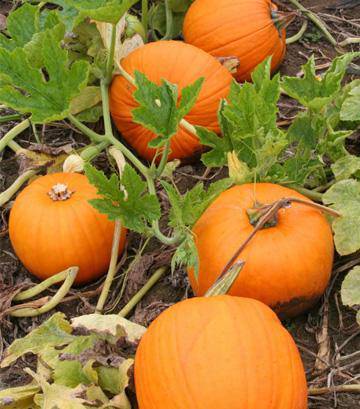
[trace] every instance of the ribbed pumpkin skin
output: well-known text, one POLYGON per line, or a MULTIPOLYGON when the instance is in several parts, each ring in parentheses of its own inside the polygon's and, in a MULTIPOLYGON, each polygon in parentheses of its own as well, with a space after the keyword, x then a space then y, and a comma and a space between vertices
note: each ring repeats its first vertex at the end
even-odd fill
POLYGON ((272 4, 270 0, 194 0, 186 15, 183 28, 184 37, 186 42, 202 49, 217 57, 236 56, 240 62, 235 78, 239 81, 250 80, 253 69, 266 58, 272 55, 272 70, 276 69, 284 58, 286 47, 286 33, 284 29, 279 33, 271 16, 271 11, 276 10, 276 6, 272 4))
MULTIPOLYGON (((238 258, 245 261, 245 265, 228 294, 258 299, 271 307, 282 316, 291 316, 299 314, 314 305, 324 291, 329 281, 332 268, 334 249, 331 229, 324 215, 316 209, 300 204, 292 203, 291 208, 279 210, 277 226, 263 229, 259 231, 238 258)), ((290 189, 277 185, 265 183, 235 186, 222 193, 205 211, 193 228, 200 259, 200 269, 198 281, 195 279, 193 271, 189 270, 189 277, 193 289, 197 295, 203 295, 214 282, 230 259, 253 230, 245 210, 254 206, 254 199, 263 204, 269 204, 284 197, 295 197, 307 200, 304 196, 290 189)))
POLYGON ((135 379, 137 398, 141 409, 307 409, 307 389, 303 366, 294 341, 273 312, 265 305, 255 300, 245 298, 225 296, 208 297, 199 297, 188 299, 176 304, 165 311, 152 323, 140 342, 135 359, 135 379))
MULTIPOLYGON (((24 189, 18 196, 10 213, 9 228, 10 240, 17 255, 27 269, 40 279, 45 279, 71 266, 79 266, 79 272, 76 279, 76 283, 83 283, 91 281, 97 278, 107 271, 110 259, 114 227, 114 223, 108 220, 107 216, 101 214, 89 204, 88 200, 96 198, 96 190, 84 175, 73 173, 58 173, 44 176, 37 179, 24 189), (73 194, 67 201, 53 201, 48 194, 52 187, 58 183, 66 184, 73 194)), ((127 230, 123 229, 121 234, 120 251, 123 249, 127 230)))
MULTIPOLYGON (((193 125, 201 125, 218 132, 217 112, 220 100, 227 96, 232 78, 231 74, 218 61, 208 54, 197 48, 179 41, 161 41, 150 43, 134 51, 122 61, 123 68, 133 76, 135 70, 142 72, 153 82, 160 84, 162 79, 166 79, 172 83, 178 84, 179 94, 184 87, 193 83, 201 76, 205 79, 197 101, 191 111, 185 118, 193 125)), ((155 137, 153 133, 140 125, 133 122, 132 111, 138 105, 132 95, 135 88, 123 76, 117 76, 113 81, 110 91, 110 108, 113 120, 124 138, 137 152, 140 156, 151 161, 156 151, 148 147, 148 143, 155 137)), ((172 137, 170 160, 176 158, 181 159, 189 157, 201 148, 198 138, 182 128, 180 128, 177 134, 172 137)))

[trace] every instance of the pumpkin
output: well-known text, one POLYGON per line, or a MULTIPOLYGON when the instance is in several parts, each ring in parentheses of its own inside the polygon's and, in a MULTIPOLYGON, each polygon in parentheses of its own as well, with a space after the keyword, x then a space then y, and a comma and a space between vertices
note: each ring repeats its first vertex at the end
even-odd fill
MULTIPOLYGON (((122 66, 132 76, 136 70, 145 74, 152 81, 160 85, 162 79, 166 79, 172 83, 177 84, 180 96, 182 88, 195 82, 198 78, 203 77, 204 82, 196 103, 185 119, 194 125, 201 125, 218 132, 217 112, 220 99, 227 97, 232 78, 231 73, 210 55, 195 47, 179 41, 161 41, 148 44, 135 50, 122 60, 122 66)), ((113 120, 124 138, 136 151, 142 157, 148 160, 153 160, 156 150, 148 147, 148 143, 155 138, 155 134, 132 120, 132 110, 138 106, 132 95, 135 88, 123 76, 117 76, 113 81, 110 91, 110 108, 113 120)), ((202 147, 197 137, 180 126, 177 134, 172 137, 171 142, 169 159, 183 159, 191 156, 202 147)))
POLYGON ((251 80, 251 71, 268 56, 272 56, 272 70, 276 69, 284 58, 286 49, 286 33, 284 28, 287 18, 278 12, 276 6, 269 0, 195 0, 187 12, 184 22, 183 30, 185 41, 202 49, 217 57, 236 57, 240 63, 234 76, 239 81, 251 80))
POLYGON ((304 371, 300 356, 292 338, 282 325, 276 315, 265 305, 253 299, 221 295, 212 297, 197 297, 180 302, 165 310, 151 325, 141 340, 135 356, 135 382, 139 409, 307 409, 307 389, 304 371))
MULTIPOLYGON (((246 262, 228 294, 254 298, 270 306, 282 316, 292 316, 300 314, 313 306, 322 295, 330 279, 334 252, 333 238, 330 226, 325 217, 319 210, 300 203, 292 203, 290 207, 279 210, 273 227, 264 228, 258 232, 237 258, 246 262)), ((197 279, 192 268, 188 271, 192 288, 197 295, 203 295, 216 280, 222 271, 254 228, 248 215, 248 210, 254 209, 255 204, 271 204, 279 199, 291 197, 311 201, 292 189, 269 183, 237 185, 222 193, 206 210, 193 227, 194 236, 199 255, 199 274, 197 279)))
MULTIPOLYGON (((40 177, 27 186, 17 197, 11 210, 9 222, 9 233, 11 242, 16 254, 29 272, 41 279, 45 279, 71 266, 79 266, 79 272, 76 278, 76 283, 84 283, 94 280, 107 271, 110 260, 114 228, 114 223, 91 206, 88 201, 97 197, 96 188, 90 184, 86 176, 75 173, 57 173, 40 177)), ((120 251, 124 248, 126 230, 122 229, 120 244, 120 251)))

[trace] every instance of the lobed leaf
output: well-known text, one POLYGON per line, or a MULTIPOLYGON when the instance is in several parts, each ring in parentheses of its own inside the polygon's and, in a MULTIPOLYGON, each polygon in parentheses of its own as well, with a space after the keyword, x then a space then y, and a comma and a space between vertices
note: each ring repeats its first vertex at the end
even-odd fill
POLYGON ((180 100, 178 102, 178 89, 176 85, 172 84, 166 80, 162 80, 161 86, 152 82, 142 73, 135 71, 135 81, 137 88, 134 94, 135 100, 139 103, 139 107, 135 108, 132 112, 134 121, 144 126, 153 132, 158 137, 149 143, 150 147, 157 148, 164 145, 177 131, 181 119, 191 110, 197 99, 203 82, 202 78, 197 80, 192 84, 183 88, 180 100))
POLYGON ((131 166, 126 164, 120 181, 117 175, 113 174, 109 179, 100 171, 89 165, 86 165, 85 170, 87 176, 90 182, 96 187, 101 198, 89 201, 98 211, 107 215, 112 220, 120 219, 125 227, 141 233, 146 233, 148 229, 148 223, 159 219, 161 214, 160 205, 156 195, 150 194, 146 192, 147 186, 146 184, 131 166))
POLYGON ((33 123, 44 123, 63 119, 69 115, 71 101, 86 86, 89 73, 89 65, 84 61, 76 61, 69 68, 67 52, 61 48, 60 42, 64 34, 64 26, 60 25, 49 31, 43 42, 42 55, 44 64, 43 71, 33 67, 24 50, 20 48, 10 51, 0 48, 0 101, 10 107, 24 114, 31 113, 33 123))
POLYGON ((338 182, 329 189, 323 196, 323 200, 324 204, 329 205, 340 212, 342 216, 334 219, 332 225, 335 236, 334 236, 336 248, 340 255, 347 255, 355 252, 360 249, 360 231, 358 227, 360 222, 360 182, 353 179, 346 179, 338 182))

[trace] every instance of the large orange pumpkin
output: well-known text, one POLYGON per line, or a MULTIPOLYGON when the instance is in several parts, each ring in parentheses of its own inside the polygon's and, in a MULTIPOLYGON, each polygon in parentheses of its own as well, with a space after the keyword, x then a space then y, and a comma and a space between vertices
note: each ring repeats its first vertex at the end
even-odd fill
POLYGON ((136 391, 140 409, 307 409, 307 389, 304 371, 300 356, 293 340, 274 313, 265 305, 253 299, 227 296, 216 296, 207 298, 199 297, 188 299, 176 304, 165 311, 152 323, 140 342, 135 359, 135 377, 136 391))
MULTIPOLYGON (((186 118, 192 125, 201 125, 218 132, 217 112, 220 99, 227 96, 232 78, 230 73, 215 59, 207 53, 188 44, 178 41, 159 41, 161 42, 150 43, 134 51, 122 61, 122 66, 129 74, 134 75, 135 70, 142 72, 153 82, 160 84, 163 78, 178 86, 180 95, 182 88, 195 82, 200 77, 205 78, 198 98, 194 106, 186 118)), ((113 81, 110 91, 110 108, 113 119, 117 127, 126 141, 136 150, 139 155, 148 160, 154 159, 155 150, 148 147, 148 143, 156 137, 152 132, 133 121, 132 110, 138 105, 132 96, 134 88, 123 76, 117 76, 113 81)), ((182 159, 190 156, 200 149, 200 144, 198 138, 188 131, 180 127, 176 135, 171 138, 171 153, 168 159, 182 159)))
MULTIPOLYGON (((278 213, 277 225, 259 230, 238 258, 238 260, 245 260, 245 265, 228 294, 254 298, 270 306, 281 315, 286 316, 296 315, 312 307, 323 293, 329 281, 332 268, 334 248, 331 229, 324 215, 318 210, 303 204, 292 203, 291 207, 282 209, 278 213)), ((253 226, 249 220, 247 209, 254 208, 255 203, 270 204, 282 198, 292 197, 309 200, 295 191, 281 186, 267 183, 237 185, 222 193, 208 208, 194 226, 193 230, 199 255, 200 265, 198 280, 195 278, 193 269, 188 271, 192 287, 197 295, 203 295, 214 282, 241 245, 253 230, 253 226)))
MULTIPOLYGON (((9 228, 10 240, 17 255, 29 272, 41 279, 45 279, 71 266, 79 266, 79 272, 76 278, 76 283, 84 283, 95 279, 107 271, 110 260, 114 228, 114 223, 108 220, 107 216, 101 214, 87 202, 91 199, 95 199, 97 195, 96 188, 90 184, 86 176, 75 173, 58 173, 44 176, 37 179, 24 189, 17 197, 10 213, 9 228)), ((120 251, 124 248, 126 229, 121 232, 120 251)))
POLYGON ((276 7, 270 0, 195 0, 187 12, 184 23, 183 30, 185 41, 202 49, 217 57, 237 57, 240 64, 234 77, 239 81, 251 80, 251 71, 268 56, 272 56, 272 70, 276 69, 284 58, 286 47, 286 34, 285 29, 281 27, 284 17, 280 17, 276 7))

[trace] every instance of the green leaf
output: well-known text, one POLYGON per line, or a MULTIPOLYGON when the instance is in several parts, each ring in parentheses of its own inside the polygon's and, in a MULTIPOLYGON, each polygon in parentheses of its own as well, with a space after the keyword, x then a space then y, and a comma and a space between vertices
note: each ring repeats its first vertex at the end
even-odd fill
POLYGON ((88 18, 98 21, 106 22, 116 24, 129 8, 136 4, 136 0, 51 0, 46 2, 55 4, 61 7, 61 15, 62 19, 67 26, 67 29, 70 30, 88 18))
POLYGON ((259 180, 265 180, 271 168, 278 162, 280 154, 288 144, 286 134, 277 127, 277 103, 280 96, 280 79, 278 74, 271 79, 271 60, 267 59, 257 67, 252 75, 253 83, 238 84, 234 82, 231 87, 228 102, 220 112, 223 116, 222 123, 222 129, 226 129, 227 138, 229 142, 227 147, 231 146, 231 151, 236 153, 238 160, 246 164, 252 174, 259 180))
MULTIPOLYGON (((149 10, 149 26, 152 32, 156 32, 163 36, 166 34, 166 11, 164 2, 159 2, 152 4, 149 10)), ((176 12, 173 9, 172 18, 172 24, 170 28, 171 30, 169 33, 169 39, 173 39, 179 36, 182 31, 184 18, 186 13, 183 11, 176 12)), ((179 2, 183 0, 181 0, 175 0, 179 2)), ((175 8, 178 7, 174 4, 175 8)))
POLYGON ((125 227, 138 232, 143 233, 147 232, 148 224, 146 224, 159 219, 161 214, 159 201, 155 195, 146 193, 147 188, 146 184, 132 167, 128 165, 125 166, 121 179, 121 185, 119 178, 114 174, 108 179, 102 172, 87 164, 85 170, 87 176, 89 180, 97 189, 101 199, 94 199, 89 202, 99 211, 107 215, 112 220, 120 219, 125 227))
POLYGON ((9 37, 6 36, 0 33, 0 47, 4 48, 11 51, 18 47, 22 48, 26 44, 31 41, 35 33, 39 32, 39 7, 26 3, 9 14, 7 21, 7 30, 9 37))
POLYGON ((347 155, 337 160, 333 165, 332 163, 331 168, 336 180, 348 179, 355 174, 360 171, 360 158, 353 155, 347 155))
POLYGON ((189 231, 181 243, 177 248, 172 258, 171 265, 171 270, 174 271, 178 267, 185 266, 193 268, 195 272, 195 276, 198 277, 199 269, 199 259, 196 245, 195 244, 193 236, 189 231))
POLYGON ((341 216, 334 219, 332 226, 335 236, 334 238, 337 251, 341 255, 347 255, 355 252, 360 249, 360 231, 359 227, 360 219, 360 182, 352 179, 349 179, 340 181, 332 186, 323 196, 323 200, 324 204, 329 205, 340 212, 341 216))
POLYGON ((212 148, 209 152, 205 152, 202 156, 201 159, 205 166, 210 167, 221 167, 227 164, 227 152, 231 152, 231 147, 227 140, 223 137, 221 137, 214 132, 209 130, 206 128, 197 126, 196 128, 197 134, 200 140, 201 144, 212 148))
POLYGON ((63 119, 69 115, 71 101, 86 86, 89 72, 89 65, 84 61, 77 61, 68 68, 68 59, 67 52, 61 48, 59 37, 59 31, 63 37, 64 27, 60 25, 49 31, 43 42, 42 55, 44 63, 43 69, 49 78, 45 80, 43 72, 33 67, 31 62, 27 58, 25 51, 19 48, 11 52, 0 48, 0 101, 13 109, 25 114, 31 113, 33 123, 44 123, 63 119))
POLYGON ((56 313, 49 318, 49 319, 23 338, 15 340, 7 350, 5 357, 1 363, 1 368, 8 366, 21 356, 27 353, 40 354, 48 347, 55 347, 65 345, 73 340, 75 336, 71 335, 72 329, 69 323, 65 319, 65 315, 61 313, 56 313))
POLYGON ((96 86, 88 86, 81 91, 80 94, 75 97, 71 102, 70 106, 70 110, 73 115, 76 115, 93 107, 100 103, 102 99, 100 87, 96 86))
POLYGON ((351 307, 356 306, 360 306, 360 266, 356 266, 348 273, 343 281, 341 288, 341 296, 343 304, 351 307))
POLYGON ((230 179, 222 179, 211 184, 209 188, 205 191, 203 183, 199 183, 183 195, 179 194, 172 185, 162 180, 162 185, 167 193, 171 206, 169 217, 169 225, 175 228, 179 229, 189 230, 196 222, 209 205, 214 201, 219 194, 229 187, 232 183, 230 179))
POLYGON ((331 101, 339 91, 341 87, 341 82, 346 73, 346 69, 353 59, 359 56, 359 53, 348 53, 334 59, 330 67, 322 78, 316 75, 315 66, 315 59, 313 55, 303 67, 304 77, 300 78, 292 77, 284 77, 282 81, 282 87, 288 95, 298 100, 303 105, 316 111, 320 111, 323 107, 331 101))
POLYGON ((182 96, 178 104, 178 89, 176 85, 169 83, 165 78, 159 86, 153 83, 142 73, 135 71, 135 80, 137 88, 133 96, 140 106, 136 108, 132 111, 134 121, 146 127, 158 136, 158 137, 150 142, 149 146, 156 148, 164 145, 177 131, 179 123, 184 116, 189 112, 195 103, 202 85, 203 79, 199 79, 182 90, 182 96))
POLYGON ((348 98, 345 100, 342 106, 340 116, 342 120, 347 121, 360 121, 360 86, 358 86, 350 91, 348 98))

